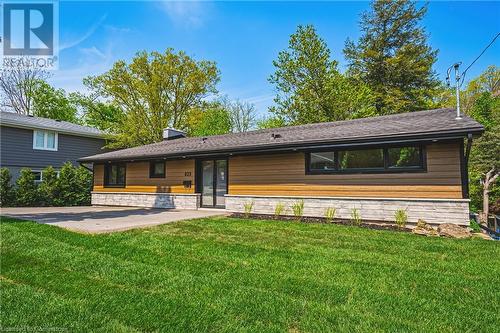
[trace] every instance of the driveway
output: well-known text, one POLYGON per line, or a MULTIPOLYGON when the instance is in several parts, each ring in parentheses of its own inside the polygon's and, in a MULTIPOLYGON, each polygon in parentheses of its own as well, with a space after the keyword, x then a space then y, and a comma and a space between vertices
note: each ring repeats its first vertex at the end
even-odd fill
POLYGON ((5 208, 0 209, 0 215, 7 216, 27 220, 31 220, 40 223, 54 225, 76 231, 91 233, 100 233, 126 230, 136 228, 140 228, 158 225, 187 219, 200 218, 225 214, 225 212, 220 210, 174 210, 126 207, 83 206, 85 207, 27 207, 5 208))

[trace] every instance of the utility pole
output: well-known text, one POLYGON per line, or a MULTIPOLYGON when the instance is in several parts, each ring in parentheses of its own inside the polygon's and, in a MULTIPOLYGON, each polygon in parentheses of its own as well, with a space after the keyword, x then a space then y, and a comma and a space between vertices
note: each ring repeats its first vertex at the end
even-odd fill
POLYGON ((459 120, 462 119, 460 109, 460 82, 461 76, 459 71, 459 67, 461 64, 461 62, 457 62, 448 68, 446 82, 447 80, 447 85, 450 86, 450 76, 452 68, 455 70, 455 79, 456 99, 456 110, 457 114, 455 119, 459 120))

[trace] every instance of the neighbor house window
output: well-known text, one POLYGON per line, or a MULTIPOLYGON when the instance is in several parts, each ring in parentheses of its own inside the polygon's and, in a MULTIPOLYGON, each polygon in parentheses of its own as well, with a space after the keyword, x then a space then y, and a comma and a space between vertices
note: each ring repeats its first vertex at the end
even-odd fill
POLYGON ((126 171, 126 167, 125 163, 113 163, 105 165, 104 185, 108 187, 125 187, 126 171))
POLYGON ((150 163, 150 178, 165 178, 165 161, 153 161, 151 162, 150 163))
POLYGON ((32 174, 33 174, 35 179, 35 183, 41 183, 43 179, 42 171, 36 170, 32 170, 32 174))
POLYGON ((390 146, 386 147, 382 147, 362 149, 342 149, 329 151, 311 152, 306 155, 306 171, 311 174, 318 173, 367 173, 390 172, 420 171, 425 170, 424 148, 420 146, 390 146))
POLYGON ((58 133, 52 131, 38 130, 33 130, 33 149, 42 150, 46 150, 57 151, 58 147, 58 133))

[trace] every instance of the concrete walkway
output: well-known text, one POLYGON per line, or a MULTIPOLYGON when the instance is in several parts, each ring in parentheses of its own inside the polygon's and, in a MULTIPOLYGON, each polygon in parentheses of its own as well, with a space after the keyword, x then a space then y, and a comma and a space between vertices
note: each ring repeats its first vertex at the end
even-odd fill
POLYGON ((83 206, 85 207, 27 207, 5 208, 0 208, 0 215, 12 217, 20 219, 35 221, 39 223, 54 225, 76 231, 91 233, 98 233, 118 231, 153 226, 181 220, 196 218, 200 218, 225 214, 225 212, 220 210, 175 210, 123 207, 83 206))

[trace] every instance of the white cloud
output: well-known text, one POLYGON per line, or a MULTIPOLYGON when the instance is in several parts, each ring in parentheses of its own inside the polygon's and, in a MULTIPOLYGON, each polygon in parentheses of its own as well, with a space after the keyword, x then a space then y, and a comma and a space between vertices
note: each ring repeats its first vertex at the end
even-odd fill
POLYGON ((161 8, 167 15, 172 23, 179 26, 190 29, 193 28, 198 28, 202 27, 205 22, 207 11, 207 4, 195 1, 165 1, 160 3, 161 8))

